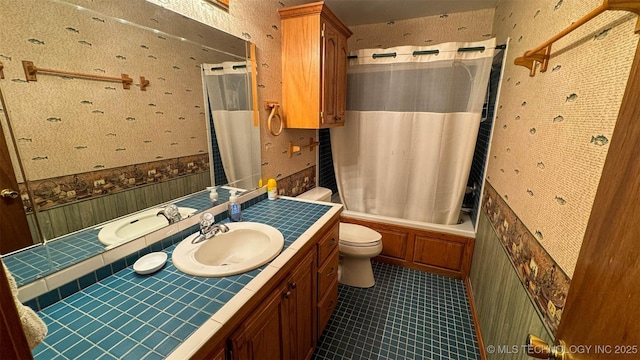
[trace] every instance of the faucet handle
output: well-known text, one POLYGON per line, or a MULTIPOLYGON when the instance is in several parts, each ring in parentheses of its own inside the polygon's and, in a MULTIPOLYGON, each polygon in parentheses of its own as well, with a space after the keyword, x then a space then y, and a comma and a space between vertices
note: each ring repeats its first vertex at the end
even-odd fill
POLYGON ((201 215, 200 226, 200 230, 201 234, 205 234, 210 232, 215 222, 214 216, 210 213, 206 212, 201 215))
POLYGON ((167 218, 174 222, 181 220, 181 215, 177 206, 173 204, 170 204, 165 207, 164 212, 167 218))
POLYGON ((229 231, 229 227, 227 225, 220 223, 219 225, 218 223, 218 228, 220 232, 225 233, 229 231))

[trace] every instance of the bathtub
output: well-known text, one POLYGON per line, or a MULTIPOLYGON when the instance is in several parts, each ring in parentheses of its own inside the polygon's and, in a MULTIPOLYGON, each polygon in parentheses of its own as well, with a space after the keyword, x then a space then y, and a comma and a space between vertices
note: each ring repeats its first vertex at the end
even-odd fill
MULTIPOLYGON (((362 225, 379 232, 382 236, 383 249, 379 256, 373 259, 396 265, 463 279, 468 277, 475 240, 474 226, 469 215, 461 213, 459 224, 448 225, 436 224, 346 210, 342 211, 340 221, 362 225)), ((320 187, 304 193, 297 198, 302 201, 311 201, 341 203, 338 194, 331 195, 331 190, 320 187)))
POLYGON ((343 210, 342 216, 349 218, 365 221, 370 221, 396 225, 440 233, 456 235, 466 237, 475 238, 474 226, 469 215, 465 213, 461 213, 461 223, 453 225, 448 225, 427 223, 404 219, 370 214, 347 210, 343 210))

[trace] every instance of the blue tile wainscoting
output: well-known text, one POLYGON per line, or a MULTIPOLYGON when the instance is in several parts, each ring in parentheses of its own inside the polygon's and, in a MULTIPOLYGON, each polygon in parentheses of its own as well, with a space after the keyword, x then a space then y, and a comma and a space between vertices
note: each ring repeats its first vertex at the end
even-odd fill
MULTIPOLYGON (((29 306, 37 310, 49 329, 47 337, 33 352, 35 359, 70 359, 81 358, 104 359, 157 359, 164 358, 264 269, 267 265, 244 274, 219 278, 204 278, 183 274, 174 267, 170 259, 162 270, 149 276, 141 276, 134 273, 130 266, 141 256, 152 251, 164 251, 170 255, 178 242, 196 231, 196 225, 103 268, 28 302, 29 306)), ((261 201, 247 208, 243 215, 244 220, 265 223, 278 228, 285 238, 284 251, 305 231, 329 210, 330 206, 284 199, 273 201, 261 201)))

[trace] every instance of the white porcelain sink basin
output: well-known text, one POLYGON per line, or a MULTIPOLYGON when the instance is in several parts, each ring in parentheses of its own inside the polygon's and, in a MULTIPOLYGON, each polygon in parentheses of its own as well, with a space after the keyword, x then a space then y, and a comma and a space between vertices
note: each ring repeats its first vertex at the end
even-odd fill
POLYGON ((284 245, 283 235, 275 228, 265 224, 249 222, 228 223, 229 231, 225 233, 219 233, 209 239, 196 244, 191 243, 200 233, 194 234, 181 241, 173 252, 172 260, 177 269, 187 274, 206 277, 220 277, 243 273, 259 267, 274 259, 281 251, 284 245))
MULTIPOLYGON (((164 208, 159 207, 143 211, 112 222, 104 226, 98 234, 98 240, 106 246, 115 245, 129 241, 145 235, 168 225, 167 219, 163 216, 157 216, 157 213, 164 208)), ((178 209, 182 217, 185 218, 198 211, 192 208, 179 207, 178 209)))

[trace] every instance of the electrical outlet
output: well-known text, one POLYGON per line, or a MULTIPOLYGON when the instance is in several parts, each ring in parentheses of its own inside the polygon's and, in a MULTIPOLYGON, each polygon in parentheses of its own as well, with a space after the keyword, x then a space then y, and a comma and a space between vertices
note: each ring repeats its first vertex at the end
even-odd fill
POLYGON ((152 176, 156 174, 156 169, 153 169, 148 171, 148 176, 152 177, 152 176))
POLYGON ((94 183, 94 188, 96 188, 105 184, 105 180, 103 179, 98 179, 100 180, 95 180, 94 183))
POLYGON ((188 164, 187 162, 187 167, 190 168, 194 166, 194 163, 193 162, 189 162, 188 164))

